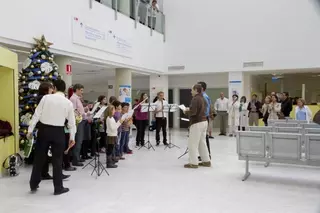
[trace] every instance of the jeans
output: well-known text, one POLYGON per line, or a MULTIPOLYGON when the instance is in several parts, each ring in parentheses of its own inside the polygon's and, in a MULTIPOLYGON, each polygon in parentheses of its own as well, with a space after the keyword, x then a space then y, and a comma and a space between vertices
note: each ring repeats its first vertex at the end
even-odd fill
POLYGON ((129 140, 129 131, 124 131, 126 132, 121 132, 120 139, 120 156, 122 156, 125 149, 126 148, 126 144, 128 144, 129 140))

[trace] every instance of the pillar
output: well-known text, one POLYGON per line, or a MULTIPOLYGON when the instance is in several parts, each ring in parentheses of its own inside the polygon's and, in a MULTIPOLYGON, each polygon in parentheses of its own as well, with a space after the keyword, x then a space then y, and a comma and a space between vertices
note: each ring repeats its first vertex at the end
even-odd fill
MULTIPOLYGON (((231 99, 233 94, 237 94, 239 96, 239 100, 244 94, 244 74, 243 72, 229 72, 229 79, 228 77, 229 87, 228 98, 231 99)), ((246 93, 248 93, 247 91, 246 93)))
MULTIPOLYGON (((173 128, 178 129, 180 128, 180 118, 179 120, 180 114, 180 110, 176 110, 178 111, 174 112, 173 124, 173 128)), ((173 91, 173 102, 177 104, 181 103, 180 102, 180 89, 178 88, 174 88, 173 91)))
POLYGON ((306 100, 305 99, 305 95, 306 91, 305 88, 305 84, 302 84, 302 94, 301 95, 302 99, 306 100))
POLYGON ((115 77, 115 95, 119 100, 121 102, 125 102, 130 104, 131 106, 131 101, 132 77, 132 73, 130 69, 122 68, 117 68, 115 71, 116 76, 115 77))
POLYGON ((59 67, 58 71, 62 78, 65 82, 66 84, 66 88, 70 88, 68 87, 72 86, 72 61, 70 57, 64 56, 56 56, 55 58, 54 56, 54 61, 59 67))
MULTIPOLYGON (((163 75, 151 74, 150 77, 149 85, 150 89, 150 97, 149 97, 151 102, 153 102, 153 99, 156 97, 157 93, 161 91, 164 92, 164 97, 166 101, 167 99, 168 103, 170 103, 168 99, 169 98, 168 91, 168 77, 167 75, 163 75)), ((169 119, 167 119, 167 122, 169 122, 169 119)), ((151 114, 150 115, 151 117, 151 114)))

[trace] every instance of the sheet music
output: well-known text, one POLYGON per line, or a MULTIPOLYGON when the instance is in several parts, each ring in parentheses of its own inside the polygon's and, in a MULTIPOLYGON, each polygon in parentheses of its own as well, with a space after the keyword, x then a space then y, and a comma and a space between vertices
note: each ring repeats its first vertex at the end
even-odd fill
POLYGON ((122 115, 121 120, 129 119, 133 116, 133 112, 135 111, 131 110, 129 112, 122 115))
POLYGON ((109 106, 103 106, 95 115, 93 118, 100 118, 104 112, 107 108, 109 106))
POLYGON ((90 112, 90 114, 94 114, 94 113, 100 104, 100 102, 97 102, 94 106, 90 112))
POLYGON ((186 118, 179 118, 183 121, 188 121, 189 123, 190 120, 186 118))
POLYGON ((185 105, 184 106, 183 104, 178 106, 182 111, 186 111, 187 107, 186 109, 185 105))

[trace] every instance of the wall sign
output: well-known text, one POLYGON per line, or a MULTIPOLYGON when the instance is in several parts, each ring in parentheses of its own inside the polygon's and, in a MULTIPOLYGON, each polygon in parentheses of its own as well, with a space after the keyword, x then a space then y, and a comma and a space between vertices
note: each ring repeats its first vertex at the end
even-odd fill
POLYGON ((66 74, 68 75, 72 75, 72 69, 71 65, 66 65, 66 74))
POLYGON ((89 24, 82 20, 76 17, 72 17, 72 37, 73 43, 87 47, 97 49, 103 51, 112 53, 118 55, 124 56, 132 59, 132 44, 131 39, 127 38, 129 36, 124 33, 115 32, 115 30, 108 27, 104 23, 103 27, 99 27, 92 24, 89 24))
POLYGON ((131 86, 129 85, 120 85, 119 88, 119 101, 121 102, 125 102, 131 104, 131 86))

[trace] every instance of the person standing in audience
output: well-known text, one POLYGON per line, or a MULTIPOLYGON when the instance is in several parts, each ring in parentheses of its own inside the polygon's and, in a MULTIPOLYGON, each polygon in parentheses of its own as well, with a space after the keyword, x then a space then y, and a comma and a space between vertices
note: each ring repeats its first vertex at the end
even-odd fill
POLYGON ((155 103, 156 105, 155 109, 156 125, 156 145, 159 146, 160 142, 160 131, 162 128, 163 136, 163 143, 164 145, 168 145, 167 140, 167 114, 168 113, 164 112, 164 107, 168 105, 167 101, 164 100, 164 91, 163 93, 162 91, 158 93, 158 99, 155 103))
POLYGON ((149 13, 148 19, 148 23, 149 27, 153 29, 154 31, 156 23, 156 17, 158 12, 159 14, 159 5, 158 5, 156 0, 152 0, 152 3, 150 7, 149 6, 149 10, 148 15, 149 13))
MULTIPOLYGON (((201 81, 201 82, 196 83, 200 85, 201 85, 202 89, 202 93, 203 97, 204 98, 206 102, 206 106, 205 113, 207 119, 208 125, 209 127, 209 122, 210 116, 212 113, 211 109, 211 105, 212 103, 210 98, 207 94, 206 92, 207 86, 207 84, 206 83, 201 81)), ((210 158, 211 158, 211 154, 209 138, 208 132, 207 131, 206 138, 206 142, 209 153, 210 158)), ((200 160, 201 160, 200 156, 199 159, 200 160)))
MULTIPOLYGON (((145 131, 149 121, 148 117, 148 112, 143 112, 141 111, 142 107, 140 104, 135 110, 135 115, 137 132, 136 137, 136 145, 137 147, 142 146, 144 146, 145 142, 145 131)), ((146 93, 142 93, 138 102, 138 104, 142 103, 148 97, 146 93)), ((147 100, 143 103, 148 103, 148 100, 147 100)))
POLYGON ((271 98, 271 102, 268 107, 268 111, 269 115, 268 119, 277 120, 278 120, 281 112, 281 103, 278 103, 278 97, 276 95, 272 95, 271 98))
POLYGON ((287 92, 283 92, 282 94, 281 111, 286 119, 286 117, 290 117, 290 114, 292 110, 292 102, 290 98, 289 97, 289 93, 287 92))
POLYGON ((90 115, 90 111, 86 113, 82 103, 81 100, 84 90, 84 86, 80 84, 75 84, 73 87, 73 95, 69 98, 72 103, 75 111, 81 115, 83 120, 78 124, 77 129, 77 133, 75 137, 76 143, 76 144, 72 151, 72 162, 73 166, 81 167, 85 165, 81 162, 84 162, 80 158, 82 143, 84 139, 84 129, 86 121, 88 115, 90 115))
POLYGON ((228 113, 229 135, 231 137, 235 136, 236 130, 238 128, 240 120, 240 109, 239 111, 240 104, 238 100, 238 95, 234 94, 232 97, 232 102, 229 106, 228 113))
POLYGON ((214 107, 214 108, 217 113, 217 115, 220 121, 220 136, 222 135, 226 136, 226 131, 228 120, 228 105, 229 101, 228 99, 224 97, 224 93, 221 92, 220 94, 220 98, 216 100, 214 107))
POLYGON ((248 126, 248 104, 246 102, 246 97, 244 96, 242 96, 240 100, 240 108, 239 106, 240 117, 238 129, 240 132, 240 130, 245 131, 247 126, 248 126))
POLYGON ((118 166, 116 165, 114 160, 113 157, 114 148, 117 142, 118 133, 118 129, 121 125, 122 124, 122 120, 115 121, 114 117, 116 111, 114 106, 113 105, 109 105, 105 112, 106 123, 107 143, 107 168, 117 168, 118 166))
POLYGON ((296 120, 305 120, 309 122, 312 121, 312 113, 309 107, 305 105, 305 100, 300 98, 300 99, 297 100, 297 105, 295 109, 295 114, 296 120))
POLYGON ((265 101, 262 107, 263 121, 266 127, 267 126, 268 126, 269 110, 270 105, 271 101, 271 96, 266 96, 265 101))
POLYGON ((68 126, 70 131, 69 147, 73 146, 75 144, 74 137, 75 139, 76 128, 74 111, 72 103, 65 97, 66 83, 62 80, 57 80, 53 82, 56 93, 51 95, 44 96, 36 109, 29 126, 27 137, 31 139, 34 128, 39 121, 38 135, 38 140, 42 143, 37 143, 36 146, 37 153, 36 154, 30 181, 31 192, 36 192, 41 181, 41 172, 46 161, 49 146, 51 146, 52 152, 53 177, 54 189, 54 195, 59 195, 68 192, 69 189, 63 187, 62 176, 62 159, 65 146, 64 141, 65 143, 64 125, 67 118, 68 122, 68 126))
POLYGON ((183 166, 186 168, 191 168, 195 169, 199 166, 207 167, 211 167, 211 163, 208 150, 206 144, 206 135, 208 123, 206 113, 205 114, 206 108, 206 101, 203 96, 202 85, 198 84, 193 86, 191 91, 193 98, 192 97, 190 108, 187 108, 185 113, 189 114, 190 123, 188 143, 189 155, 189 163, 183 166), (198 151, 202 161, 200 164, 198 161, 198 151))
POLYGON ((252 100, 250 101, 248 105, 249 117, 249 126, 259 126, 259 120, 262 116, 261 109, 262 106, 260 101, 258 101, 256 93, 252 95, 252 100))

